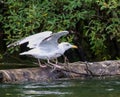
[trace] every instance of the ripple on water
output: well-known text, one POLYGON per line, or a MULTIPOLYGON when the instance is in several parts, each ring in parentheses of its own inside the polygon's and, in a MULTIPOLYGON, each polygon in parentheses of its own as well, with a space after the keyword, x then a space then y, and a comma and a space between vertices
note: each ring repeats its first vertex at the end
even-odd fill
POLYGON ((58 95, 67 94, 72 94, 70 92, 66 92, 54 91, 39 91, 31 90, 27 90, 23 92, 24 94, 35 95, 33 94, 37 95, 41 95, 54 94, 58 95))
POLYGON ((118 85, 120 85, 120 81, 116 81, 114 82, 118 85))
POLYGON ((68 95, 73 93, 65 89, 68 88, 68 87, 72 87, 74 85, 70 82, 59 82, 61 83, 58 82, 56 83, 42 83, 30 84, 26 85, 22 88, 24 88, 23 94, 28 96, 31 95, 68 95), (61 90, 63 89, 64 89, 66 90, 64 91, 65 90, 61 90), (60 88, 61 88, 63 88, 61 89, 60 88))
POLYGON ((46 83, 42 84, 38 83, 39 84, 33 84, 25 85, 24 88, 26 89, 30 89, 43 88, 55 88, 60 87, 58 88, 71 87, 75 85, 69 82, 63 82, 61 83, 49 83, 51 84, 46 83))
POLYGON ((113 91, 115 89, 112 88, 108 88, 110 89, 106 89, 106 91, 113 91))

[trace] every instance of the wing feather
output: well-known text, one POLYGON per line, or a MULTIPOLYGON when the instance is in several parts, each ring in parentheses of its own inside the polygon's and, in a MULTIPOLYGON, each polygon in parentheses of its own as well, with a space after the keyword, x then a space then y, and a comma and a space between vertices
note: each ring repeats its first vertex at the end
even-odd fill
POLYGON ((68 34, 70 32, 66 31, 60 31, 62 32, 55 33, 48 37, 43 40, 42 41, 39 45, 39 47, 48 49, 50 50, 50 49, 54 50, 57 49, 58 45, 58 39, 63 36, 68 34), (47 47, 48 47, 49 48, 47 48, 47 47))
POLYGON ((40 44, 41 41, 42 43, 42 39, 43 40, 47 37, 48 37, 53 33, 50 31, 44 31, 46 32, 42 32, 32 35, 29 36, 17 41, 13 43, 8 45, 7 47, 15 46, 23 44, 27 42, 28 42, 28 43, 27 47, 32 48, 34 48, 40 44))

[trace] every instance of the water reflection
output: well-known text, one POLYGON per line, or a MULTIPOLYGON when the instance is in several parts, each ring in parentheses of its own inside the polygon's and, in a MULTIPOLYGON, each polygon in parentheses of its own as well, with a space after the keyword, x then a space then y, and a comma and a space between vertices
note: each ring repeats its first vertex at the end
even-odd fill
POLYGON ((58 82, 60 81, 56 82, 52 82, 44 83, 35 83, 29 84, 24 86, 24 88, 45 88, 50 87, 48 88, 53 88, 60 87, 58 88, 63 87, 71 87, 75 85, 71 82, 67 81, 63 82, 65 81, 58 82))
POLYGON ((27 95, 27 97, 28 97, 29 94, 29 96, 32 95, 31 97, 34 97, 34 95, 38 95, 36 96, 40 95, 38 96, 43 95, 41 96, 46 95, 47 97, 47 95, 51 96, 50 95, 54 96, 52 95, 56 96, 54 95, 61 95, 59 96, 65 95, 69 95, 72 93, 69 91, 63 91, 62 88, 65 88, 63 89, 67 88, 72 87, 73 83, 69 82, 60 82, 62 83, 58 82, 53 82, 49 83, 38 83, 34 84, 36 83, 26 85, 23 87, 25 91, 23 91, 23 94, 27 95))
POLYGON ((115 89, 112 88, 108 88, 110 89, 106 89, 106 91, 113 91, 115 89))
POLYGON ((59 81, 38 83, 34 83, 18 84, 1 84, 0 87, 0 93, 1 97, 120 97, 120 79, 98 80, 94 79, 91 79, 87 80, 69 80, 59 81))
POLYGON ((40 95, 47 94, 58 94, 56 95, 65 94, 71 94, 69 92, 65 92, 55 91, 38 91, 32 90, 31 90, 24 91, 24 94, 31 94, 29 95, 33 94, 31 95, 35 94, 39 95, 38 94, 40 95))

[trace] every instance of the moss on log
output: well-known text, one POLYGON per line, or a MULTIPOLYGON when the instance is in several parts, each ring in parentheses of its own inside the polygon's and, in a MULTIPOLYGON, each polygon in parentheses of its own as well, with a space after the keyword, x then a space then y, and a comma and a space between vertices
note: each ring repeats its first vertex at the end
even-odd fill
POLYGON ((83 78, 90 77, 101 76, 99 77, 106 76, 113 76, 120 75, 120 61, 114 60, 116 61, 109 61, 93 62, 79 62, 69 63, 68 65, 64 64, 59 65, 54 71, 49 67, 42 68, 38 67, 34 68, 15 69, 1 70, 0 71, 0 82, 7 82, 11 83, 22 82, 35 82, 42 81, 57 80, 63 78, 83 78))

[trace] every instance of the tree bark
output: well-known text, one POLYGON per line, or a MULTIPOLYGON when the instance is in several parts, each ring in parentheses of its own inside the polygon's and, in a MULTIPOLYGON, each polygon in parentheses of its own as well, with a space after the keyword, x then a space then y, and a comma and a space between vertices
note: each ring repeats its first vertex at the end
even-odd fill
POLYGON ((70 79, 70 78, 74 79, 79 78, 98 77, 103 77, 120 75, 120 61, 116 60, 112 61, 108 61, 94 62, 77 62, 66 64, 61 64, 58 66, 56 66, 55 70, 49 67, 42 68, 38 67, 34 68, 15 69, 1 70, 0 71, 0 82, 18 83, 21 82, 35 82, 42 81, 57 80, 66 78, 70 79))

